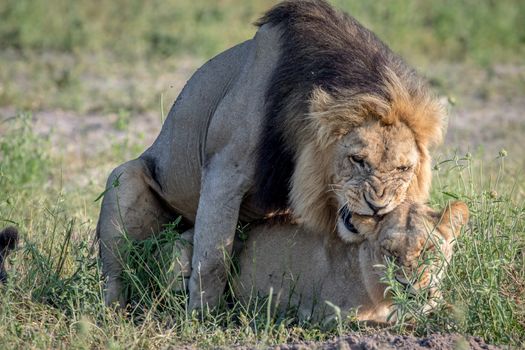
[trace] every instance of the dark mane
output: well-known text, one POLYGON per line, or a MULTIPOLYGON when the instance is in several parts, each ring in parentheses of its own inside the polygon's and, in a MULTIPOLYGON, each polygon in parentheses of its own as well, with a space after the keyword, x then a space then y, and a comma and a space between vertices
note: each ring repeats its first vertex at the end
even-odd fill
POLYGON ((349 92, 374 94, 389 99, 385 94, 383 69, 388 66, 395 71, 401 70, 405 73, 409 70, 396 55, 370 31, 362 26, 352 17, 336 10, 323 0, 314 1, 286 1, 279 4, 266 13, 256 24, 260 26, 265 24, 278 25, 282 31, 281 44, 281 56, 277 67, 274 72, 266 95, 267 107, 265 123, 258 150, 255 196, 263 210, 283 210, 289 206, 290 181, 294 171, 297 147, 294 133, 301 131, 301 123, 308 123, 304 119, 309 107, 309 99, 315 87, 319 87, 335 97, 344 97, 339 95, 344 90, 347 98, 349 92))

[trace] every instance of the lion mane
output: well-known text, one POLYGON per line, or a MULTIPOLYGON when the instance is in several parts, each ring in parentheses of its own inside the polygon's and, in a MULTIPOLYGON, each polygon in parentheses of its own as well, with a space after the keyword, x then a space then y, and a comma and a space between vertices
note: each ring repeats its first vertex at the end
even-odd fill
POLYGON ((267 107, 264 129, 258 149, 256 179, 256 197, 261 207, 268 211, 282 211, 292 206, 295 216, 308 218, 309 223, 324 232, 329 228, 333 230, 338 209, 332 193, 326 190, 330 183, 328 171, 330 167, 330 146, 343 135, 356 126, 363 125, 371 119, 379 120, 383 125, 405 124, 413 133, 419 153, 420 160, 407 192, 408 200, 423 201, 427 199, 431 178, 429 148, 441 142, 443 134, 445 114, 443 107, 431 93, 421 78, 369 30, 365 28, 350 16, 334 9, 326 1, 286 1, 277 5, 257 22, 258 27, 267 24, 279 25, 282 32, 281 43, 282 54, 272 77, 266 97, 267 107))

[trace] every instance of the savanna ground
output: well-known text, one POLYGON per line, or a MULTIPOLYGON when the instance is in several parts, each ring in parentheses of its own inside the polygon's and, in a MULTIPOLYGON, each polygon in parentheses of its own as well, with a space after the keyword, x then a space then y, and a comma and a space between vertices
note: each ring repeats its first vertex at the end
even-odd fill
POLYGON ((10 282, 0 290, 0 348, 138 348, 263 346, 314 341, 314 346, 345 348, 399 346, 453 347, 478 346, 477 336, 491 344, 518 347, 525 341, 525 185, 523 145, 525 138, 525 25, 525 2, 518 0, 488 1, 434 1, 402 0, 373 2, 340 0, 333 3, 355 15, 426 76, 437 92, 450 101, 450 121, 445 145, 434 151, 434 181, 431 204, 439 206, 456 197, 468 202, 471 212, 471 222, 459 240, 442 288, 445 302, 430 315, 418 313, 418 298, 409 298, 392 282, 396 301, 404 317, 384 333, 348 319, 325 325, 298 323, 294 318, 272 315, 262 300, 248 308, 236 304, 212 315, 190 315, 184 309, 184 295, 167 292, 165 274, 160 271, 164 256, 156 252, 157 246, 177 240, 176 227, 170 225, 160 237, 134 246, 126 273, 134 303, 128 315, 116 314, 103 306, 93 233, 100 203, 95 201, 104 189, 106 176, 115 165, 137 156, 154 139, 173 100, 195 68, 211 56, 255 33, 250 23, 274 2, 254 0, 188 1, 46 1, 8 0, 0 2, 0 225, 16 224, 22 233, 22 244, 9 260, 10 282), (455 337, 441 337, 439 333, 455 333, 455 337))

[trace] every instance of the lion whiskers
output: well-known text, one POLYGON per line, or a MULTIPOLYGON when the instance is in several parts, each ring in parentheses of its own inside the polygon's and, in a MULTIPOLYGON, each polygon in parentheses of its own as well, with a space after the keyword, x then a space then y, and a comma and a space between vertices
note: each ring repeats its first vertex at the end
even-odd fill
POLYGON ((349 200, 347 200, 338 210, 338 216, 344 208, 346 206, 349 204, 349 200))
POLYGON ((333 192, 337 194, 337 191, 341 191, 343 188, 344 187, 340 184, 328 184, 328 191, 327 189, 326 193, 331 192, 333 192))

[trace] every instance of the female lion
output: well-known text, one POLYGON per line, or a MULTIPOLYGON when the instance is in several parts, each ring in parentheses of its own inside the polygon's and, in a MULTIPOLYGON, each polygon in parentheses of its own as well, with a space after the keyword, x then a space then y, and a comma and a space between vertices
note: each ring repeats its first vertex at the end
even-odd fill
MULTIPOLYGON (((233 283, 236 296, 247 303, 255 296, 265 296, 272 292, 272 300, 281 311, 291 307, 298 309, 300 317, 320 320, 333 316, 334 310, 326 302, 339 306, 343 315, 356 309, 358 320, 385 322, 392 311, 392 304, 383 281, 385 258, 393 259, 398 268, 396 280, 414 292, 424 287, 430 297, 438 297, 437 287, 452 256, 453 246, 462 226, 467 223, 469 214, 467 206, 462 202, 453 202, 440 213, 422 204, 405 202, 383 217, 353 215, 351 221, 356 229, 355 237, 349 242, 347 233, 328 235, 297 224, 258 225, 251 229, 246 240, 238 252, 238 275, 234 276, 233 283)), ((174 248, 174 262, 169 271, 174 271, 171 278, 188 277, 191 272, 191 246, 178 242, 174 248)), ((192 237, 189 230, 181 237, 191 243, 192 237)), ((174 281, 178 288, 182 287, 174 281)))

